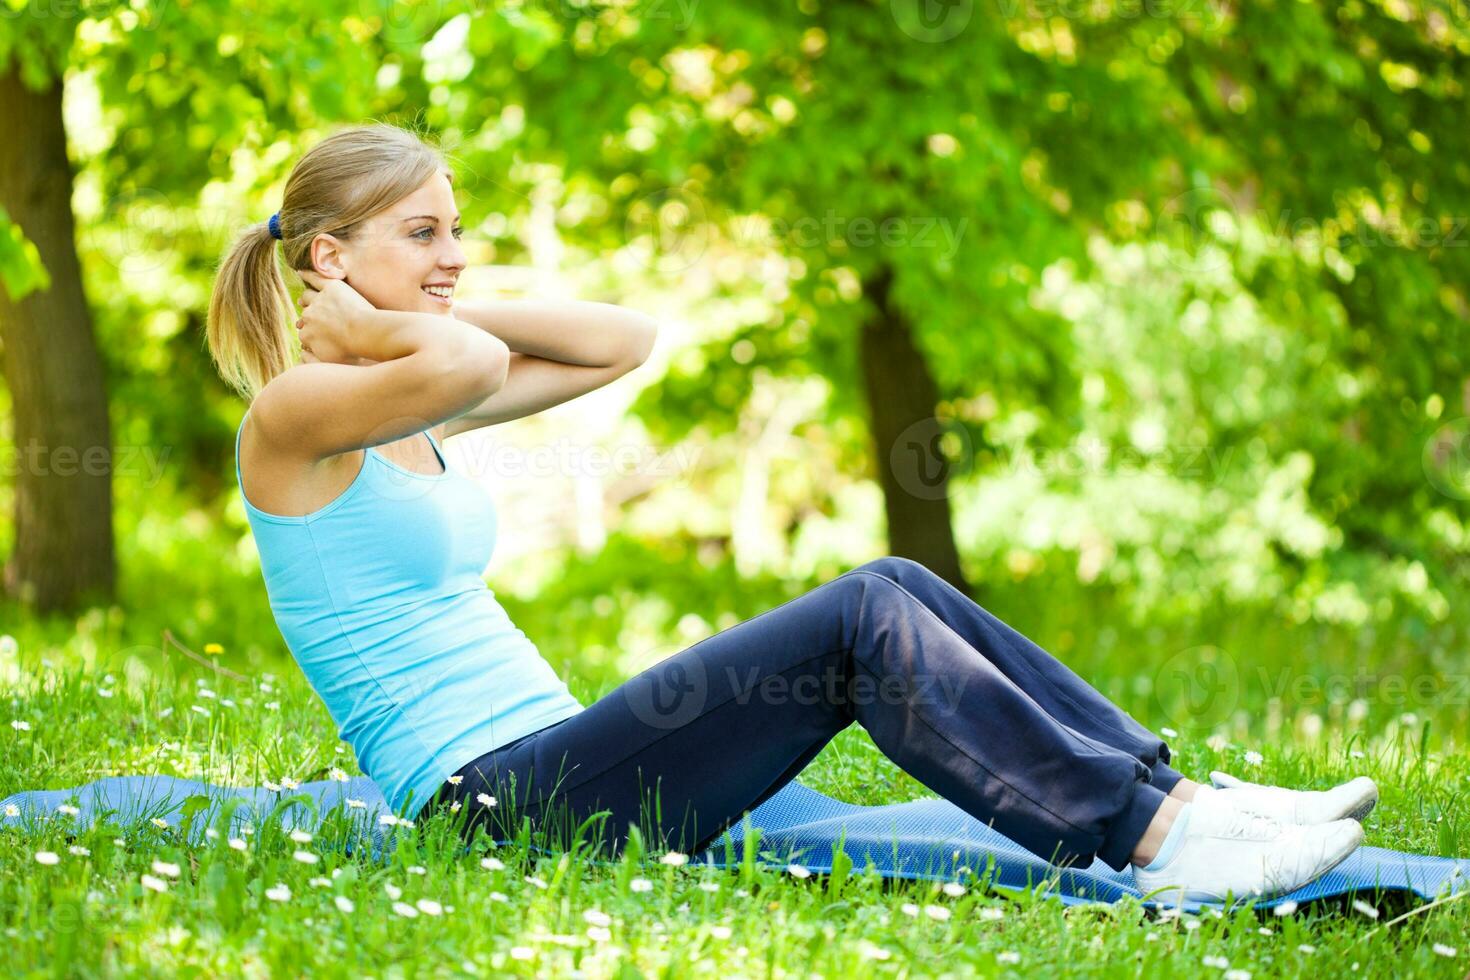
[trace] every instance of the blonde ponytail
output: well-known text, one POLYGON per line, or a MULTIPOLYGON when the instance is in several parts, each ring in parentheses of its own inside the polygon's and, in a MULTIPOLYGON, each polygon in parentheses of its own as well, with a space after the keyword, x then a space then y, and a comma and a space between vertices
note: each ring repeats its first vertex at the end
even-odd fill
POLYGON ((206 335, 210 353, 222 378, 249 401, 274 377, 289 368, 299 356, 300 345, 293 328, 293 303, 276 257, 275 241, 265 221, 252 226, 237 239, 222 262, 213 286, 208 315, 206 335))
MULTIPOLYGON (((385 122, 345 129, 322 140, 300 159, 287 179, 278 219, 284 263, 292 269, 310 269, 310 245, 323 232, 349 240, 357 226, 420 188, 438 173, 453 181, 453 173, 438 149, 413 132, 385 122)), ((206 329, 207 344, 220 376, 249 401, 270 381, 293 365, 300 356, 300 340, 294 329, 295 309, 279 263, 268 221, 251 226, 235 241, 221 263, 213 286, 206 329)))

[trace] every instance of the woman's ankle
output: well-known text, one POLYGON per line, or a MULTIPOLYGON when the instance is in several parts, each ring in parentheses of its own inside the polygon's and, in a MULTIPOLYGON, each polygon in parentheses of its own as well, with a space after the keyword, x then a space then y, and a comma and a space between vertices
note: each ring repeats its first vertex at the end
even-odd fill
POLYGON ((1168 796, 1185 803, 1192 801, 1201 784, 1184 777, 1176 783, 1170 790, 1168 796))
POLYGON ((1185 803, 1171 794, 1164 799, 1130 856, 1130 863, 1145 867, 1154 860, 1185 803))

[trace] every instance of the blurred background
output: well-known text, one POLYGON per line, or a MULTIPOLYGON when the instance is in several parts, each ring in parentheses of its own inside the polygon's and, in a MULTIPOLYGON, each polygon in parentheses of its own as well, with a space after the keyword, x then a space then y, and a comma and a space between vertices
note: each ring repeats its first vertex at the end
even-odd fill
POLYGON ((42 660, 142 677, 172 670, 182 648, 240 675, 295 672, 272 620, 234 474, 233 437, 245 405, 215 376, 202 341, 212 270, 235 234, 275 212, 292 163, 336 127, 382 119, 418 129, 451 155, 471 262, 461 296, 593 299, 636 307, 664 324, 650 362, 608 388, 537 416, 465 434, 449 443, 451 464, 483 483, 499 507, 501 535, 485 578, 518 623, 585 701, 652 662, 886 553, 920 560, 1152 724, 1309 743, 1329 731, 1409 729, 1447 748, 1463 743, 1470 706, 1465 630, 1470 571, 1470 126, 1470 20, 1464 0, 1224 3, 1219 0, 841 0, 724 4, 685 0, 467 2, 0 1, 0 554, 4 559, 0 682, 12 687, 42 660))

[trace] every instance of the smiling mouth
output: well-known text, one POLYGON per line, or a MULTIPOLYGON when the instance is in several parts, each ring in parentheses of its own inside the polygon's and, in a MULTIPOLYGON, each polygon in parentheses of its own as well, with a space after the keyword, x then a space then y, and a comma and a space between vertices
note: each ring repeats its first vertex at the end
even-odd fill
POLYGON ((453 287, 434 286, 436 287, 425 286, 420 288, 429 296, 436 301, 445 305, 451 305, 453 291, 453 287))

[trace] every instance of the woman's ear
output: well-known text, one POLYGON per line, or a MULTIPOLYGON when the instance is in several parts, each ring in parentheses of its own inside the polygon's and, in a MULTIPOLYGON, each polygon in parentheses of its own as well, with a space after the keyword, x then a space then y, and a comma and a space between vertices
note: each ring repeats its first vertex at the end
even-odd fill
POLYGON ((330 234, 322 233, 314 238, 309 248, 308 257, 312 267, 321 277, 346 280, 348 272, 345 251, 341 242, 330 234))

